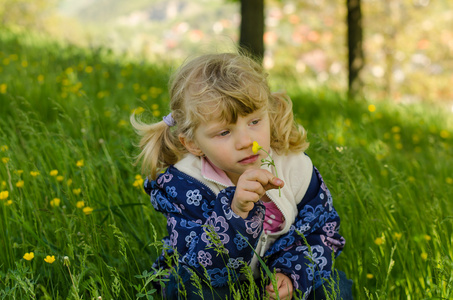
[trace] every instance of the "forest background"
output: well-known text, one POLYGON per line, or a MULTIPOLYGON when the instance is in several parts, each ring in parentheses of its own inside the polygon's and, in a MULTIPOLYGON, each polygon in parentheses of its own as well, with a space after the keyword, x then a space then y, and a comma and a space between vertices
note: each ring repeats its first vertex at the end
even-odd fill
MULTIPOLYGON (((0 247, 0 299, 130 299, 158 297, 150 282, 156 278, 148 271, 160 248, 158 242, 166 231, 164 218, 153 210, 142 189, 143 177, 133 164, 137 139, 128 121, 132 112, 157 121, 168 112, 167 80, 169 75, 186 57, 200 53, 235 48, 240 24, 239 3, 226 1, 113 1, 1 0, 0 69, 0 247)), ((355 102, 346 100, 347 74, 345 2, 313 0, 309 1, 266 1, 265 66, 269 71, 272 89, 287 89, 293 100, 296 118, 308 129, 311 146, 307 152, 323 175, 334 197, 334 204, 342 219, 341 232, 348 241, 335 265, 354 280, 353 292, 356 299, 449 299, 453 292, 453 202, 453 182, 452 53, 452 4, 448 1, 408 0, 394 1, 363 1, 366 64, 363 72, 365 94, 355 102)))

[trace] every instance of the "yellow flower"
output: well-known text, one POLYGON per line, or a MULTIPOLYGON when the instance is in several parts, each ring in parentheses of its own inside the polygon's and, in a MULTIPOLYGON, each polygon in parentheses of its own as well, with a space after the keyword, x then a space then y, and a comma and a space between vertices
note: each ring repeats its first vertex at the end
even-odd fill
POLYGON ((16 183, 16 187, 21 188, 24 186, 24 182, 25 181, 21 180, 16 183))
POLYGON ((146 110, 142 107, 138 107, 134 109, 133 108, 132 113, 133 113, 137 115, 138 115, 144 112, 146 110))
POLYGON ((33 259, 34 257, 34 253, 32 252, 28 253, 25 253, 23 257, 25 259, 29 261, 33 259))
POLYGON ((30 174, 31 176, 35 177, 39 175, 40 175, 39 171, 31 171, 30 174))
POLYGON ((56 207, 60 205, 61 200, 58 198, 54 198, 54 199, 50 201, 50 205, 53 207, 56 207))
POLYGON ((254 154, 258 154, 256 153, 261 149, 263 148, 257 143, 259 142, 254 141, 252 146, 252 150, 254 154))
POLYGON ((72 181, 73 183, 72 179, 68 179, 67 182, 68 187, 69 186, 72 185, 72 181))
POLYGON ((40 76, 39 74, 37 78, 38 82, 42 83, 44 80, 44 75, 40 74, 40 76))
POLYGON ((7 145, 2 145, 0 148, 1 151, 4 152, 5 152, 9 149, 7 145))
POLYGON ((376 106, 372 104, 371 103, 368 107, 368 110, 371 112, 375 112, 376 110, 376 106))
POLYGON ((55 260, 55 256, 51 255, 53 256, 49 256, 49 255, 43 260, 46 262, 50 264, 52 264, 55 260))
POLYGON ((14 172, 20 176, 23 172, 23 170, 15 170, 14 172))
POLYGON ((12 205, 13 201, 12 200, 8 200, 4 203, 7 207, 8 206, 12 205))
POLYGON ((78 195, 81 193, 81 189, 79 188, 77 189, 73 189, 73 194, 78 195))
POLYGON ((51 170, 50 172, 50 176, 57 176, 58 174, 58 170, 51 170))
POLYGON ((76 207, 79 208, 83 208, 85 205, 84 201, 79 201, 76 203, 76 207))
POLYGON ((87 215, 89 215, 93 212, 93 208, 86 206, 88 207, 83 208, 83 212, 87 215))
POLYGON ((379 246, 383 244, 384 244, 384 239, 381 237, 379 237, 375 239, 374 242, 375 244, 379 246))
POLYGON ((421 253, 421 257, 423 260, 427 260, 428 256, 429 255, 425 252, 423 252, 421 253))
POLYGON ((366 275, 367 279, 371 279, 374 278, 374 275, 369 273, 366 275))
POLYGON ((78 161, 77 160, 76 165, 78 167, 83 167, 84 165, 84 160, 83 159, 78 161))
POLYGON ((447 130, 441 130, 440 133, 441 138, 445 139, 449 138, 450 134, 447 130))
POLYGON ((7 191, 4 191, 0 192, 0 200, 4 200, 8 198, 9 194, 9 192, 7 191))
POLYGON ((127 125, 127 122, 125 120, 121 119, 118 123, 118 126, 122 127, 123 126, 127 125))
POLYGON ((400 233, 395 232, 393 235, 396 240, 400 240, 402 236, 402 234, 400 233))
POLYGON ((0 93, 2 94, 6 94, 7 90, 7 85, 6 83, 2 83, 1 85, 0 83, 0 93))
POLYGON ((85 68, 85 72, 88 73, 92 73, 93 71, 93 67, 92 66, 88 66, 85 68))
POLYGON ((446 183, 449 184, 453 184, 453 178, 449 177, 446 178, 446 183))
POLYGON ((64 176, 59 175, 59 176, 56 177, 56 180, 60 182, 64 180, 64 176))
POLYGON ((6 157, 2 157, 2 161, 5 165, 6 164, 9 162, 10 158, 6 157))
POLYGON ((431 236, 427 235, 424 235, 424 238, 426 241, 430 241, 431 240, 431 236))

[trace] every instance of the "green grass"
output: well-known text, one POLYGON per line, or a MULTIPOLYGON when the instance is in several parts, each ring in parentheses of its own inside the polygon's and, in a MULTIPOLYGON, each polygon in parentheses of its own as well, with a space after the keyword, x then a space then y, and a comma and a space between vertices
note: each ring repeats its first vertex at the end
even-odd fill
MULTIPOLYGON (((138 167, 133 165, 137 139, 128 121, 131 111, 143 108, 147 115, 159 118, 167 112, 168 98, 166 83, 173 66, 161 62, 153 63, 122 58, 104 49, 89 51, 24 34, 2 30, 0 38, 0 181, 2 194, 0 202, 0 297, 7 299, 39 298, 45 299, 133 299, 152 291, 147 273, 160 248, 155 244, 165 233, 165 218, 154 212, 147 196, 142 190, 138 167), (43 260, 49 255, 56 257, 52 265, 43 260), (35 257, 29 261, 22 257, 30 251, 35 257), (56 177, 51 175, 52 170, 58 170, 56 177)), ((356 299, 444 299, 453 297, 453 203, 453 125, 450 116, 436 108, 422 105, 402 106, 383 101, 348 102, 340 95, 327 91, 308 91, 300 88, 304 83, 288 83, 286 78, 273 78, 272 85, 286 82, 287 90, 293 99, 296 116, 309 132, 310 147, 307 151, 329 186, 342 221, 341 232, 347 240, 346 248, 336 261, 336 266, 354 280, 354 295, 356 299)))

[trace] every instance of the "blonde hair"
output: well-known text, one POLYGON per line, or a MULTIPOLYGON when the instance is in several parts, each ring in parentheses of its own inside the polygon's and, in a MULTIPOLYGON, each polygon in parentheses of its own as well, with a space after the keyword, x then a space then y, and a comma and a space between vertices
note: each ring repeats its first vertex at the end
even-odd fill
POLYGON ((143 160, 142 165, 142 171, 152 179, 157 177, 157 173, 178 161, 188 152, 179 140, 179 135, 183 135, 189 140, 194 138, 194 132, 200 124, 209 120, 217 120, 228 123, 235 123, 238 117, 247 115, 259 109, 265 109, 269 111, 271 131, 271 148, 279 154, 287 154, 291 152, 300 152, 307 149, 306 133, 302 126, 294 122, 291 99, 284 93, 271 93, 267 80, 267 75, 260 64, 244 54, 228 53, 203 55, 185 63, 174 73, 170 80, 170 110, 176 123, 176 127, 170 127, 163 121, 152 124, 145 124, 136 120, 135 116, 131 115, 131 123, 141 137, 139 145, 142 151, 138 156, 137 161, 143 160))

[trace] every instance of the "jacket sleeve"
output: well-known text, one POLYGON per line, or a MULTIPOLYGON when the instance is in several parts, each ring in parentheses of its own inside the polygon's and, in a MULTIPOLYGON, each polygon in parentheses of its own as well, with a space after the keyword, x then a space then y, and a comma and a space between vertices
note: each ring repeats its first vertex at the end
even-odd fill
POLYGON ((288 233, 280 237, 275 242, 265 255, 268 257, 268 265, 277 272, 284 273, 292 279, 295 290, 299 290, 307 295, 313 290, 320 286, 331 277, 333 260, 332 255, 337 256, 341 251, 344 246, 345 242, 344 238, 338 233, 340 224, 340 220, 338 215, 332 204, 332 197, 317 169, 313 167, 313 175, 308 189, 304 197, 297 207, 299 212, 295 220, 288 233))
POLYGON ((221 286, 227 284, 228 280, 235 279, 243 262, 249 264, 253 256, 253 251, 249 244, 255 247, 262 231, 262 225, 264 218, 264 208, 261 204, 257 204, 246 219, 242 219, 231 210, 231 203, 236 187, 229 187, 223 190, 216 196, 208 190, 197 188, 182 189, 185 194, 176 196, 176 190, 169 182, 165 187, 157 181, 152 181, 150 190, 151 201, 155 209, 164 213, 167 218, 167 227, 169 236, 164 240, 168 249, 163 249, 168 253, 176 253, 179 263, 189 266, 201 276, 208 275, 213 286, 221 286), (172 199, 172 189, 175 197, 183 197, 177 200, 172 199))

